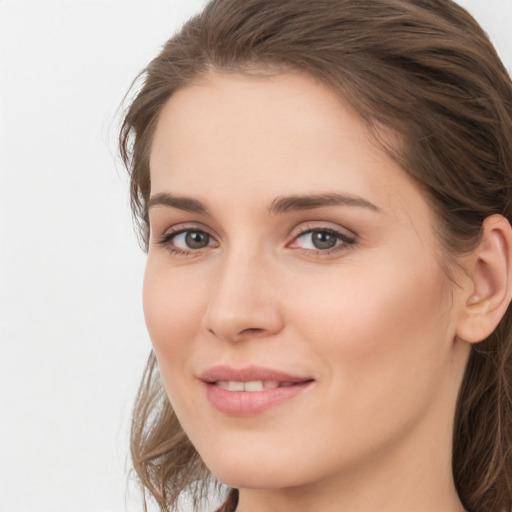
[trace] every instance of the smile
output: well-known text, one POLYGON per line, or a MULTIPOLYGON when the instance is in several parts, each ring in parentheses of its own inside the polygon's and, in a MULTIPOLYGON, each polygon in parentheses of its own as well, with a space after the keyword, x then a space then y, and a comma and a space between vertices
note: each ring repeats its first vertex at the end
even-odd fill
POLYGON ((252 366, 241 369, 235 369, 224 366, 217 366, 203 373, 200 378, 203 383, 208 401, 217 411, 230 416, 250 416, 260 414, 273 407, 299 395, 314 383, 314 379, 290 375, 276 370, 252 366))

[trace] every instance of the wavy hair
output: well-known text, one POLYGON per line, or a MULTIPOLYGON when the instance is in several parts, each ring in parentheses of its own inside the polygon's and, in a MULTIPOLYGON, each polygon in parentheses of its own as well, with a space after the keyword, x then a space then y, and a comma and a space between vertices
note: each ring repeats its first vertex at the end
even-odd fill
MULTIPOLYGON (((120 152, 131 177, 131 205, 140 229, 142 244, 147 245, 148 229, 147 203, 150 190, 149 154, 155 126, 163 106, 173 93, 203 77, 212 70, 253 74, 293 71, 308 74, 330 87, 357 111, 377 140, 421 188, 437 216, 437 231, 450 261, 478 243, 484 218, 499 213, 512 222, 512 81, 483 30, 465 10, 450 0, 211 0, 200 14, 192 18, 167 42, 158 56, 147 66, 139 78, 140 88, 125 114, 120 134, 120 152), (383 127, 396 136, 395 144, 382 139, 383 127)), ((453 435, 453 473, 460 499, 469 512, 512 511, 512 313, 509 309, 493 334, 473 347, 458 398, 453 435)), ((158 503, 161 511, 176 510, 179 496, 188 492, 198 504, 214 481, 184 433, 162 389, 154 356, 151 352, 134 409, 131 436, 131 451, 134 467, 146 492, 158 503)), ((237 491, 232 489, 220 510, 229 511, 236 507, 237 491)))

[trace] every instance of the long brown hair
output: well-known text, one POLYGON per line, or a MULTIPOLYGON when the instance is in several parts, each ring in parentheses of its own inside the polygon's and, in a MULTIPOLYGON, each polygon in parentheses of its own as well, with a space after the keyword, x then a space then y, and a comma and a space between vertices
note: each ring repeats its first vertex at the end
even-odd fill
MULTIPOLYGON (((120 151, 131 176, 131 199, 135 218, 139 221, 143 244, 147 244, 148 220, 146 206, 150 190, 149 155, 155 125, 164 104, 175 91, 198 80, 212 69, 224 72, 261 73, 302 72, 321 80, 355 108, 377 140, 416 182, 438 216, 438 235, 444 246, 448 261, 478 243, 483 219, 497 212, 512 222, 512 81, 484 32, 466 11, 450 0, 213 0, 165 44, 164 48, 142 73, 140 90, 126 112, 120 135, 120 151), (393 144, 381 136, 383 128, 395 135, 393 144)), ((470 512, 512 511, 512 313, 509 309, 493 335, 473 347, 461 388, 455 418, 453 450, 453 474, 461 501, 470 512)), ((187 492, 200 501, 214 481, 180 426, 161 387, 155 356, 151 353, 134 410, 131 437, 132 463, 144 487, 164 511, 175 509, 179 495, 187 492)), ((236 506, 237 493, 233 489, 223 509, 230 510, 236 506)))

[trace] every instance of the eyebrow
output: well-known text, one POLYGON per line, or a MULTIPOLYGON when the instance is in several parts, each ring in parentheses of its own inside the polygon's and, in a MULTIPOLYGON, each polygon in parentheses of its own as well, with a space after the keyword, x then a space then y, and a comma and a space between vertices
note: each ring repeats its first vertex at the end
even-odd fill
MULTIPOLYGON (((360 207, 379 212, 382 210, 369 201, 360 197, 347 194, 333 193, 323 193, 325 194, 301 195, 279 197, 273 200, 269 208, 269 213, 273 214, 288 213, 286 212, 309 210, 332 206, 349 206, 360 207)), ((207 207, 197 200, 186 196, 177 196, 167 193, 158 193, 150 198, 147 206, 148 210, 156 206, 165 206, 200 214, 210 216, 210 213, 207 207)))
POLYGON ((347 194, 333 193, 326 193, 324 194, 288 196, 276 198, 272 203, 269 209, 270 213, 274 214, 283 213, 294 211, 308 210, 331 206, 352 206, 366 208, 380 213, 381 209, 369 201, 360 197, 347 194))
POLYGON ((174 196, 168 193, 160 193, 150 197, 148 204, 147 209, 157 206, 166 206, 186 211, 209 216, 210 214, 207 208, 199 201, 193 198, 178 196, 174 196))

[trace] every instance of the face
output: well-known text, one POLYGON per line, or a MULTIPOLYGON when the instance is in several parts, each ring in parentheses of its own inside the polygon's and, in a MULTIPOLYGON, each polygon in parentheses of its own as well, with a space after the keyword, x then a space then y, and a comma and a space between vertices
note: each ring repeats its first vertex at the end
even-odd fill
POLYGON ((144 286, 145 316, 166 391, 181 424, 208 467, 224 482, 234 487, 289 487, 324 482, 376 466, 387 460, 430 452, 439 434, 449 436, 459 377, 454 370, 455 292, 439 263, 441 251, 434 235, 432 214, 423 196, 403 171, 376 146, 355 113, 327 89, 308 77, 293 74, 266 78, 213 74, 201 82, 178 91, 165 105, 157 126, 151 152, 151 200, 149 206, 151 234, 144 286))

